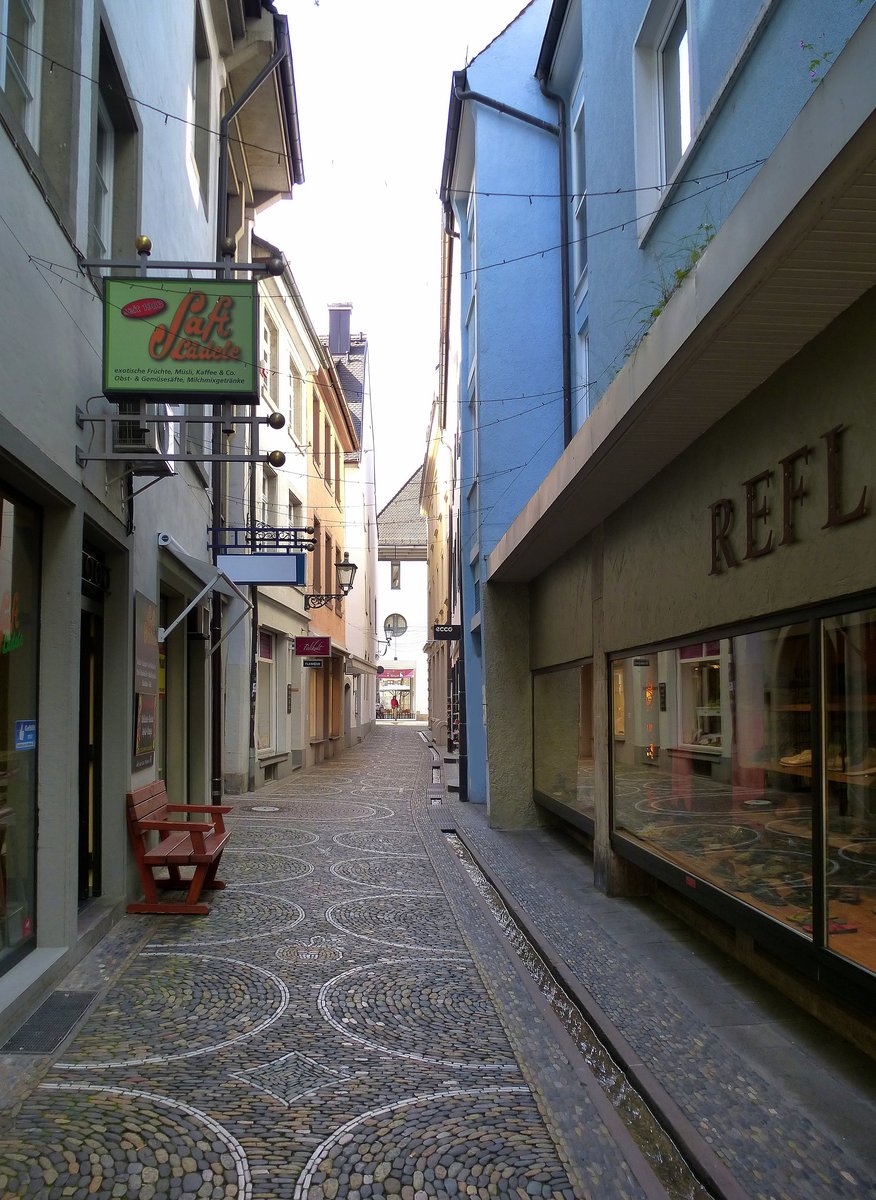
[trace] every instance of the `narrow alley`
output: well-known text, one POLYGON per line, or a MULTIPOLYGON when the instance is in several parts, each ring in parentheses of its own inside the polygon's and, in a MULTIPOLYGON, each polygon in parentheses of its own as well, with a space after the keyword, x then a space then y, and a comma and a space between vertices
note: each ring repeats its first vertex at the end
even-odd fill
POLYGON ((0 1061, 0 1197, 194 1197, 311 1200, 449 1197, 759 1197, 793 1200, 876 1195, 875 1092, 854 1057, 781 1000, 732 969, 666 914, 643 902, 610 900, 593 889, 587 857, 547 830, 503 835, 487 828, 484 811, 435 786, 435 758, 414 726, 379 725, 371 737, 342 758, 230 800, 233 835, 222 864, 226 890, 212 894, 209 917, 127 916, 54 993, 56 1025, 38 1014, 3 1047, 0 1061), (558 1004, 559 978, 623 1048, 639 1081, 654 1093, 698 1180, 644 1132, 629 1095, 606 1092, 608 1071, 592 1049, 579 1050, 568 995, 558 1004), (483 877, 492 878, 557 972, 539 981, 520 958, 539 958, 483 877), (759 1056, 745 1043, 744 1026, 761 1039, 759 1056))

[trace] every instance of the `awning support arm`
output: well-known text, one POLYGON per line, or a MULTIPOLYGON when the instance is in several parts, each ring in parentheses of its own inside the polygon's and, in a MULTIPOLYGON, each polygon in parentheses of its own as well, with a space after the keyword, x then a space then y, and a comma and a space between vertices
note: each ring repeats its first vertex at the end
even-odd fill
POLYGON ((212 591, 220 576, 217 574, 216 578, 208 583, 198 595, 192 600, 172 623, 166 629, 159 626, 157 637, 159 643, 165 642, 172 632, 205 597, 208 593, 212 591))

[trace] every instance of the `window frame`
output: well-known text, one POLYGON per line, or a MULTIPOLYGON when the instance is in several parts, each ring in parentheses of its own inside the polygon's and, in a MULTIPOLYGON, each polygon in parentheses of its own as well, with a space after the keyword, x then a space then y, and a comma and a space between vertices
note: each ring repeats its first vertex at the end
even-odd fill
POLYGON ((194 10, 192 67, 189 103, 191 123, 189 127, 189 150, 199 195, 204 208, 205 215, 209 215, 211 189, 213 100, 213 65, 205 23, 200 3, 195 3, 194 10))
POLYGON ((34 53, 43 43, 44 13, 44 0, 0 0, 0 31, 8 35, 10 5, 17 4, 30 19, 28 23, 28 34, 23 48, 25 67, 24 73, 12 52, 13 43, 6 36, 3 40, 5 44, 0 55, 0 89, 9 108, 19 121, 29 141, 35 150, 39 150, 41 103, 42 60, 38 53, 34 53), (10 73, 14 76, 18 88, 24 97, 21 115, 11 98, 7 85, 7 78, 10 73))
POLYGON ((685 0, 651 0, 633 46, 634 118, 634 149, 635 153, 637 230, 640 246, 644 242, 672 193, 673 186, 697 141, 695 100, 696 94, 696 33, 694 8, 685 0), (665 144, 663 54, 683 12, 685 22, 688 68, 688 104, 690 136, 678 159, 670 165, 666 161, 665 144))
POLYGON ((679 0, 657 49, 658 61, 657 79, 658 87, 658 101, 661 147, 662 183, 667 182, 676 170, 692 140, 692 100, 690 70, 690 30, 688 17, 687 0, 679 0), (672 95, 668 94, 667 76, 671 70, 673 80, 672 95), (683 18, 683 33, 677 38, 677 28, 683 18))
POLYGON ((113 121, 104 97, 98 91, 95 132, 94 151, 92 161, 89 225, 89 236, 94 256, 101 259, 112 259, 116 139, 113 121), (98 199, 102 191, 101 213, 97 213, 98 199), (103 137, 103 153, 99 153, 102 139, 103 137))
POLYGON ((587 226, 586 126, 584 102, 582 101, 573 119, 571 129, 573 190, 574 194, 573 218, 575 231, 574 244, 574 285, 576 295, 581 295, 586 284, 588 264, 587 226))

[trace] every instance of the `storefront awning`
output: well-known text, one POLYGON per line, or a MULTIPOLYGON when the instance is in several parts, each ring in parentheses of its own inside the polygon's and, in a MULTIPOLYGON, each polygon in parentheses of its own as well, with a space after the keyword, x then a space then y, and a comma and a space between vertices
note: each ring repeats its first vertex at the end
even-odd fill
POLYGON ((167 628, 158 628, 158 643, 164 642, 180 622, 210 593, 215 592, 229 600, 228 618, 230 622, 224 630, 220 640, 209 652, 215 652, 252 607, 251 602, 232 579, 222 571, 208 562, 196 558, 186 553, 170 534, 162 532, 157 535, 159 548, 169 554, 191 574, 205 586, 167 628))

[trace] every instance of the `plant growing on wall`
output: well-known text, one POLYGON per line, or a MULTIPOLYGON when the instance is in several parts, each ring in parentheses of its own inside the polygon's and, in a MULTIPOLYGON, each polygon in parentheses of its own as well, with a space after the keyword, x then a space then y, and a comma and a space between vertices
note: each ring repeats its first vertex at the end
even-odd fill
MULTIPOLYGON (((673 295, 691 273, 715 235, 717 228, 710 222, 702 222, 693 233, 657 256, 657 278, 651 281, 658 293, 655 301, 637 309, 635 314, 639 317, 639 326, 631 336, 623 350, 622 355, 624 362, 633 356, 644 338, 673 295)), ((620 368, 614 367, 614 375, 620 368)))
POLYGON ((689 275, 714 237, 716 231, 714 225, 705 221, 699 225, 694 233, 681 241, 673 251, 657 258, 658 274, 657 284, 659 295, 657 302, 641 319, 641 323, 647 331, 666 306, 671 297, 689 275), (673 260, 678 264, 673 267, 666 265, 673 260), (678 258, 679 251, 681 255, 680 262, 678 258))
POLYGON ((827 50, 817 51, 813 43, 800 41, 800 48, 810 54, 808 67, 810 79, 813 84, 820 82, 824 72, 831 64, 833 57, 833 50, 827 50))

